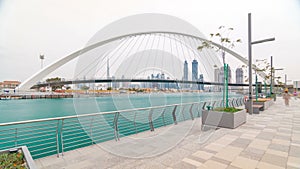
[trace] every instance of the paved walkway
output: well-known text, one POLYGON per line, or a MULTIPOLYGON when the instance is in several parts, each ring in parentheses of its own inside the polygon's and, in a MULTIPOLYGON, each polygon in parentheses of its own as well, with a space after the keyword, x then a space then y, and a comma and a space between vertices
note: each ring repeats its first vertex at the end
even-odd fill
POLYGON ((291 106, 287 107, 283 105, 283 100, 278 97, 276 103, 267 110, 258 115, 248 115, 247 119, 247 123, 233 130, 223 128, 215 131, 208 140, 203 140, 205 135, 210 135, 210 131, 204 132, 200 130, 200 123, 199 119, 185 139, 174 148, 162 154, 149 158, 136 159, 117 156, 107 152, 95 145, 67 152, 64 156, 59 158, 52 156, 35 160, 38 168, 57 169, 61 168, 70 169, 111 168, 115 169, 132 168, 149 168, 157 169, 161 168, 188 169, 192 169, 196 168, 203 169, 249 169, 253 168, 266 169, 300 169, 300 100, 291 100, 291 106))

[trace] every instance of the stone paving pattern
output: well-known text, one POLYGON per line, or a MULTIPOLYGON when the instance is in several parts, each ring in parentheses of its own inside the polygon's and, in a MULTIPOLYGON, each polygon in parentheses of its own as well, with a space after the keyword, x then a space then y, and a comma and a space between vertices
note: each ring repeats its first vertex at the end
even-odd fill
POLYGON ((104 168, 121 169, 126 168, 130 169, 134 168, 157 169, 161 168, 172 169, 253 169, 300 169, 300 100, 291 100, 291 105, 288 107, 284 106, 283 100, 278 97, 276 103, 268 109, 257 115, 247 115, 247 123, 235 129, 227 129, 223 128, 216 130, 212 136, 204 143, 200 143, 202 136, 212 131, 201 131, 200 118, 186 138, 173 149, 165 153, 152 158, 136 159, 121 157, 106 152, 96 145, 82 148, 67 152, 61 157, 51 156, 35 160, 37 168, 56 169, 62 168, 67 169, 97 169, 104 168))

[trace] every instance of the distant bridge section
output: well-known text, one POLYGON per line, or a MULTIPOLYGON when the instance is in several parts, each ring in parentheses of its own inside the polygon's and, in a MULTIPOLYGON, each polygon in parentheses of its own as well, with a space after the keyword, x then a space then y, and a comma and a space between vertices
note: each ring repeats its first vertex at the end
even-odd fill
MULTIPOLYGON (((45 83, 41 83, 33 86, 32 88, 36 88, 49 86, 60 85, 81 84, 86 83, 103 83, 122 82, 135 82, 162 83, 167 83, 186 84, 192 84, 215 85, 224 85, 224 83, 210 82, 191 81, 179 80, 160 79, 92 79, 88 80, 77 80, 71 81, 73 80, 56 82, 45 83)), ((242 84, 230 83, 227 85, 232 86, 248 86, 248 84, 242 84)), ((255 84, 252 85, 255 86, 255 84)))

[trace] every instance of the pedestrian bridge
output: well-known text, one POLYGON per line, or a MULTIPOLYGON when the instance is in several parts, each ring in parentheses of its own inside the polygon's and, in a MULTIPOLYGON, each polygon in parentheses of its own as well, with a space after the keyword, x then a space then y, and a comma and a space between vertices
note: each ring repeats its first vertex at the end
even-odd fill
MULTIPOLYGON (((74 73, 74 80, 82 78, 92 78, 97 79, 102 78, 108 78, 113 76, 120 80, 122 76, 131 79, 137 79, 137 76, 144 76, 141 78, 146 78, 149 74, 154 73, 148 68, 155 68, 165 73, 173 80, 182 79, 183 75, 183 62, 186 60, 190 62, 194 59, 199 61, 199 72, 209 81, 214 81, 214 68, 223 66, 217 52, 211 49, 205 49, 200 51, 196 48, 204 42, 207 42, 225 51, 227 55, 233 56, 242 62, 242 64, 248 65, 248 61, 245 57, 222 45, 211 41, 205 38, 201 32, 195 27, 189 23, 181 19, 172 16, 161 14, 140 14, 123 18, 112 23, 103 28, 90 39, 85 47, 68 55, 65 56, 36 73, 23 82, 16 90, 21 91, 28 90, 39 82, 48 75, 70 61, 77 58, 78 60, 74 73)), ((259 73, 264 77, 265 73, 259 73)), ((188 71, 191 72, 191 66, 188 71)))

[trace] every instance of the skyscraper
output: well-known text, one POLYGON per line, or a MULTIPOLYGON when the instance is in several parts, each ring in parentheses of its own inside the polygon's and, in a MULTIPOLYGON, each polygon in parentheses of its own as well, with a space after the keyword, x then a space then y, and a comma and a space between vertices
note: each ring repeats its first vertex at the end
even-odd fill
MULTIPOLYGON (((194 59, 192 63, 192 81, 197 81, 198 79, 198 61, 194 59)), ((192 87, 193 90, 199 90, 199 85, 195 84, 193 84, 192 87)))
POLYGON ((194 59, 192 63, 192 81, 196 81, 198 78, 198 61, 194 59))
POLYGON ((219 82, 220 71, 221 70, 217 68, 215 69, 214 70, 214 82, 219 82))
MULTIPOLYGON (((200 74, 199 77, 199 82, 204 82, 204 78, 203 74, 200 74)), ((205 91, 204 90, 204 84, 200 84, 199 86, 199 90, 205 91)))
MULTIPOLYGON (((224 83, 224 67, 223 65, 220 69, 219 77, 219 81, 217 82, 221 83, 224 83)), ((228 64, 228 83, 231 83, 232 81, 232 75, 230 66, 228 64)))
POLYGON ((239 84, 243 84, 243 69, 241 68, 237 68, 236 71, 236 83, 239 84))
MULTIPOLYGON (((214 71, 214 82, 220 83, 220 69, 219 68, 215 68, 214 71)), ((217 85, 215 86, 214 87, 214 91, 221 91, 221 87, 217 85)))
POLYGON ((183 80, 187 81, 188 79, 188 63, 185 59, 184 65, 183 76, 183 80))

